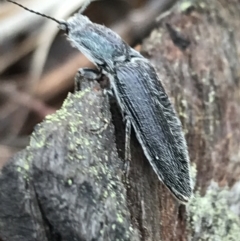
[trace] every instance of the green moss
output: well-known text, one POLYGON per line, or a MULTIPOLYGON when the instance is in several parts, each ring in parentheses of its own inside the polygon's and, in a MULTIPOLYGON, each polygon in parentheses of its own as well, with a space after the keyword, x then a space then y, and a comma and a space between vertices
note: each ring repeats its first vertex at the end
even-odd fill
POLYGON ((220 241, 238 241, 240 236, 240 221, 238 216, 233 213, 230 209, 227 201, 229 196, 230 191, 226 188, 222 188, 218 187, 218 184, 213 182, 210 186, 206 193, 203 197, 197 192, 194 197, 191 201, 188 207, 188 211, 189 217, 188 219, 190 235, 190 240, 197 240, 220 241))
POLYGON ((123 223, 124 221, 124 220, 123 216, 119 213, 117 215, 117 220, 119 223, 123 223))
POLYGON ((69 186, 71 186, 73 183, 72 179, 68 179, 68 181, 67 181, 69 186))

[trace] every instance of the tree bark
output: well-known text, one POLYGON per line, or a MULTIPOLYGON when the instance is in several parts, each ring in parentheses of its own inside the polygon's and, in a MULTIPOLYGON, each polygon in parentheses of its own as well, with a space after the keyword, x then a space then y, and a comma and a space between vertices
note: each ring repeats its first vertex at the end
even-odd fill
MULTIPOLYGON (((182 122, 183 128, 188 144, 195 182, 195 196, 186 208, 181 207, 177 210, 176 204, 168 196, 161 200, 160 205, 161 235, 161 240, 238 240, 240 236, 240 224, 239 220, 240 212, 240 184, 239 180, 240 164, 240 74, 239 68, 240 64, 240 34, 239 30, 240 12, 240 5, 238 1, 214 0, 208 1, 182 2, 167 16, 159 24, 159 28, 153 31, 150 36, 144 43, 142 50, 155 66, 162 81, 177 110, 182 122)), ((160 194, 161 198, 165 192, 162 188, 160 194)), ((151 236, 150 241, 158 239, 151 236)))
POLYGON ((49 117, 37 127, 31 138, 30 146, 14 157, 3 169, 0 176, 0 237, 4 240, 130 240, 217 240, 239 240, 240 232, 240 106, 240 33, 239 29, 240 15, 240 5, 237 0, 200 0, 181 2, 159 21, 159 25, 143 43, 142 52, 154 65, 180 117, 188 144, 192 170, 192 175, 195 185, 194 196, 186 207, 178 203, 158 179, 144 155, 142 150, 133 133, 131 143, 132 157, 128 182, 124 182, 123 175, 124 125, 121 116, 115 103, 111 103, 111 107, 96 83, 87 84, 82 92, 69 96, 60 111, 49 117))
POLYGON ((61 109, 55 114, 47 117, 45 121, 37 126, 31 138, 30 145, 16 156, 3 168, 0 178, 0 208, 1 212, 0 219, 0 237, 4 240, 100 240, 130 240, 135 237, 131 230, 130 219, 126 204, 126 192, 120 179, 121 161, 117 155, 113 126, 110 122, 110 116, 109 105, 100 88, 97 84, 92 83, 82 91, 74 95, 70 94, 61 109))

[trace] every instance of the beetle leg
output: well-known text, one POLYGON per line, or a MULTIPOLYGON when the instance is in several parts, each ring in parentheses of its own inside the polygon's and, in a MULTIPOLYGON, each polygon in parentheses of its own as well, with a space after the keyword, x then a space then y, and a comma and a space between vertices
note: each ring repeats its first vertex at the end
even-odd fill
POLYGON ((75 82, 75 91, 80 91, 81 89, 81 84, 83 79, 86 79, 90 81, 95 81, 93 80, 99 81, 101 79, 102 75, 102 73, 100 71, 88 68, 83 68, 79 69, 76 75, 74 80, 75 82))
MULTIPOLYGON (((75 91, 80 91, 81 89, 82 80, 85 79, 86 79, 89 81, 95 81, 95 80, 99 82, 101 81, 102 77, 103 76, 101 71, 89 68, 80 68, 77 73, 75 77, 75 91)), ((96 129, 90 129, 91 132, 95 134, 99 134, 105 130, 108 127, 109 123, 108 119, 106 118, 102 118, 100 117, 104 123, 104 125, 96 129)), ((108 95, 105 97, 108 98, 108 95)))

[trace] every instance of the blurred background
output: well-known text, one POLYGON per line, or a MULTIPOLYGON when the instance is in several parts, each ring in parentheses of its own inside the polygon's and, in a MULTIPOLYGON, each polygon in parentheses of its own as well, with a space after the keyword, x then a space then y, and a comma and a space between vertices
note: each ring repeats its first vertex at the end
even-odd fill
MULTIPOLYGON (((83 67, 90 67, 93 65, 76 49, 72 48, 63 32, 59 31, 56 23, 50 20, 31 13, 11 3, 4 1, 0 1, 0 167, 16 152, 22 149, 28 145, 29 137, 33 130, 35 125, 43 120, 46 115, 53 113, 60 108, 68 93, 73 91, 73 87, 74 83, 73 79, 78 68, 83 67)), ((122 36, 128 44, 134 47, 138 50, 141 48, 141 42, 156 24, 155 19, 173 5, 175 0, 101 0, 92 2, 84 13, 94 22, 106 25, 122 36)), ((19 0, 18 2, 29 8, 59 19, 66 19, 79 10, 85 0, 19 0)))

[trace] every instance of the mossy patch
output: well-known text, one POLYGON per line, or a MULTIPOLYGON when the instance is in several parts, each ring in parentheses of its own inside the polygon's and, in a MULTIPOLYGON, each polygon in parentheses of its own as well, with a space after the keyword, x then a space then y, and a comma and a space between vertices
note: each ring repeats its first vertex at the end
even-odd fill
POLYGON ((188 207, 189 238, 189 240, 196 241, 194 240, 223 241, 238 241, 240 238, 240 221, 238 216, 232 212, 228 203, 229 196, 231 192, 228 188, 220 188, 217 183, 214 182, 213 181, 206 192, 205 196, 201 196, 199 192, 196 192, 194 197, 191 201, 188 207))

